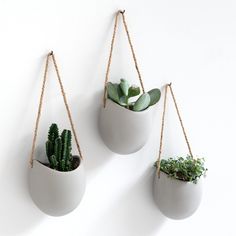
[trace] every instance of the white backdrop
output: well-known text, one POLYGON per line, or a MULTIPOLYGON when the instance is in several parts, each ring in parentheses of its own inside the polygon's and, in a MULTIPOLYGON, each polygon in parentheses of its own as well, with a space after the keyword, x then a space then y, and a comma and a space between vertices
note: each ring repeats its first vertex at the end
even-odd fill
MULTIPOLYGON (((49 235, 94 236, 160 236, 178 235, 182 236, 217 235, 235 235, 235 173, 236 160, 234 151, 236 124, 235 100, 236 56, 236 2, 232 0, 204 0, 192 1, 186 0, 150 1, 113 0, 85 0, 50 0, 32 1, 0 0, 0 109, 1 150, 0 177, 0 236, 18 235, 33 236, 49 235), (126 157, 116 155, 106 148, 100 138, 97 127, 97 115, 102 100, 101 96, 115 12, 119 9, 126 9, 127 20, 146 88, 161 87, 166 83, 172 81, 194 153, 206 158, 209 170, 202 204, 195 215, 186 220, 180 221, 169 220, 162 216, 152 198, 153 164, 157 156, 159 138, 161 102, 156 108, 155 121, 151 138, 145 147, 137 153, 126 157), (28 161, 42 78, 45 56, 50 50, 54 50, 72 111, 84 155, 87 174, 87 186, 86 193, 79 207, 69 215, 59 218, 49 217, 40 212, 33 203, 29 195, 27 185, 28 161)), ((51 122, 57 122, 64 127, 69 127, 55 75, 50 66, 50 73, 37 143, 37 155, 43 152, 47 129, 51 122)), ((138 83, 126 37, 123 29, 119 28, 111 71, 111 79, 115 81, 122 77, 138 83)), ((164 144, 164 156, 185 154, 187 150, 172 103, 169 103, 164 144)))

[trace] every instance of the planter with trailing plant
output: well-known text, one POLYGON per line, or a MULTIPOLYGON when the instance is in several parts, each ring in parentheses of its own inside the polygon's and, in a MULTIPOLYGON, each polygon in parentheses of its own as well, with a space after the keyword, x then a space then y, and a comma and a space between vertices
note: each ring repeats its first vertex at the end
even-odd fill
POLYGON ((205 174, 207 170, 204 165, 204 158, 194 158, 188 140, 174 95, 171 85, 172 84, 168 84, 165 89, 164 106, 162 118, 161 134, 158 160, 156 161, 154 165, 157 169, 154 182, 154 198, 161 212, 167 217, 173 219, 184 219, 192 215, 198 208, 200 204, 202 198, 203 186, 203 181, 205 174), (169 86, 171 93, 177 112, 182 128, 187 145, 189 150, 189 154, 185 157, 180 157, 165 159, 161 159, 164 125, 166 105, 167 91, 169 86))
MULTIPOLYGON (((177 158, 170 158, 166 160, 162 159, 160 165, 160 176, 156 175, 155 179, 154 188, 154 196, 157 204, 161 212, 166 216, 173 219, 183 219, 188 217, 192 215, 198 208, 201 201, 203 188, 203 177, 207 169, 204 166, 204 159, 198 158, 194 159, 188 155, 186 158, 179 157, 177 158)), ((157 162, 155 166, 157 167, 157 162)))
POLYGON ((67 100, 53 52, 50 52, 47 57, 43 82, 40 99, 34 134, 30 158, 29 183, 29 191, 33 201, 40 210, 49 215, 54 216, 61 216, 67 214, 76 208, 81 201, 85 191, 85 187, 86 183, 85 178, 85 172, 83 164, 83 159, 77 136, 68 104, 67 100), (34 158, 35 149, 39 123, 43 100, 48 68, 49 58, 52 57, 53 62, 62 94, 67 113, 70 123, 72 132, 70 130, 64 129, 60 135, 58 125, 54 123, 50 126, 46 143, 46 148, 45 155, 48 161, 45 163, 34 158), (78 151, 78 156, 72 154, 72 133, 78 151))
POLYGON ((145 92, 139 69, 138 68, 136 57, 134 52, 124 15, 124 11, 119 11, 116 15, 109 59, 106 74, 103 99, 103 107, 101 108, 99 120, 99 128, 102 139, 108 148, 114 152, 120 154, 128 154, 133 153, 139 150, 144 146, 148 139, 152 126, 153 106, 159 101, 161 94, 159 89, 153 89, 148 92, 145 92), (128 38, 129 43, 141 86, 141 90, 138 86, 130 86, 130 83, 126 79, 121 79, 119 83, 114 83, 108 82, 110 68, 113 49, 116 32, 118 17, 121 13, 123 22, 128 38))

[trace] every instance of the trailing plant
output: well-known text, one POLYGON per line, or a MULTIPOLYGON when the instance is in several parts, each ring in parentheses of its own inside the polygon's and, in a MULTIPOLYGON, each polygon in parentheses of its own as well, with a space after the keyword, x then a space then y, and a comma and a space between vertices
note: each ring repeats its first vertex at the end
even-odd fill
MULTIPOLYGON (((166 160, 162 159, 160 163, 160 170, 165 173, 170 177, 180 180, 190 182, 192 182, 196 184, 199 178, 206 173, 207 169, 204 166, 204 158, 198 158, 194 159, 190 156, 189 155, 185 158, 181 157, 174 158, 170 158, 166 160)), ((157 167, 157 162, 155 162, 154 166, 157 167)))
POLYGON ((72 149, 71 142, 72 137, 71 132, 72 131, 64 129, 60 136, 59 134, 59 130, 57 124, 54 123, 50 126, 48 134, 48 139, 46 143, 46 152, 49 162, 50 168, 60 171, 70 171, 78 167, 74 165, 74 159, 71 153, 72 149))
POLYGON ((115 83, 114 84, 110 82, 107 83, 107 90, 108 98, 120 105, 128 109, 135 111, 142 111, 155 104, 160 100, 161 93, 159 89, 156 88, 151 90, 150 91, 139 96, 139 98, 135 101, 130 101, 130 98, 137 97, 140 93, 140 87, 139 87, 135 85, 130 86, 128 81, 124 79, 121 79, 119 84, 115 83))

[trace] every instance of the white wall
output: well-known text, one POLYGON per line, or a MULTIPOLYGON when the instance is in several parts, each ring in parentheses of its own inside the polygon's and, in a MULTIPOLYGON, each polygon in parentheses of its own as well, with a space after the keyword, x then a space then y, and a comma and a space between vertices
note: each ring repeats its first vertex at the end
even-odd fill
MULTIPOLYGON (((236 2, 231 0, 204 0, 192 1, 186 0, 150 1, 113 0, 60 1, 0 0, 0 110, 1 149, 0 180, 0 236, 18 235, 33 236, 43 235, 120 236, 219 235, 235 236, 235 168, 236 164, 235 149, 236 114, 235 110, 236 46, 236 2), (156 108, 155 122, 150 140, 142 150, 135 154, 125 157, 114 154, 105 147, 100 138, 97 128, 97 116, 101 101, 101 96, 114 18, 114 12, 120 8, 127 10, 127 19, 146 88, 161 87, 166 83, 172 81, 177 96, 194 153, 206 158, 209 171, 206 181, 204 198, 200 208, 195 215, 184 221, 174 221, 166 219, 158 210, 152 198, 153 164, 157 156, 160 122, 160 105, 156 108), (87 191, 81 204, 72 214, 59 218, 49 217, 40 212, 33 203, 28 192, 27 183, 28 161, 43 71, 45 56, 49 50, 54 50, 56 55, 73 114, 85 160, 87 175, 87 191)), ((54 121, 65 127, 69 126, 54 73, 50 68, 50 73, 37 145, 37 154, 43 151, 47 129, 50 123, 54 121)), ((138 83, 124 31, 119 29, 112 67, 111 77, 113 81, 123 77, 138 83)), ((181 154, 187 151, 176 115, 170 102, 167 117, 167 127, 165 139, 165 156, 181 154)))

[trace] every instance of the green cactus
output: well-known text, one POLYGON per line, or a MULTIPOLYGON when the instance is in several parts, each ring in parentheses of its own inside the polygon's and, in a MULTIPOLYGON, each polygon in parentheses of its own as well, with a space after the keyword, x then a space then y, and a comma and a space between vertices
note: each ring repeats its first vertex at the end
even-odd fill
POLYGON ((59 136, 59 130, 57 124, 53 123, 50 127, 49 129, 48 136, 48 140, 52 142, 54 146, 55 141, 59 136))
POLYGON ((48 135, 48 139, 46 143, 46 153, 49 161, 50 167, 50 168, 55 169, 61 171, 69 171, 73 170, 73 166, 72 161, 73 163, 73 157, 71 153, 72 149, 72 143, 71 145, 72 135, 70 130, 63 130, 63 131, 59 137, 59 132, 58 128, 56 124, 52 124, 49 129, 48 135))
POLYGON ((48 140, 46 143, 46 152, 48 159, 52 154, 53 156, 54 150, 53 149, 54 147, 52 142, 48 140))
POLYGON ((50 168, 54 169, 58 169, 58 162, 55 155, 51 155, 49 158, 50 166, 50 168))
POLYGON ((48 136, 48 141, 46 143, 46 153, 48 157, 49 157, 54 154, 54 151, 55 141, 59 136, 59 132, 57 124, 53 123, 50 127, 49 129, 48 136))
POLYGON ((61 167, 62 171, 68 171, 69 168, 68 164, 69 165, 71 153, 71 131, 69 130, 63 130, 62 135, 61 133, 62 145, 63 143, 62 148, 62 152, 61 163, 61 167))
POLYGON ((155 104, 160 100, 161 94, 160 90, 156 88, 151 90, 147 93, 145 93, 141 94, 139 98, 135 101, 129 101, 130 98, 138 96, 140 93, 140 89, 139 87, 134 85, 130 86, 127 80, 123 79, 121 79, 119 84, 115 84, 111 83, 111 82, 107 83, 107 94, 108 98, 112 100, 121 106, 134 111, 142 111, 155 104))
POLYGON ((58 162, 62 161, 61 160, 62 146, 62 140, 59 136, 55 141, 54 154, 58 162))

